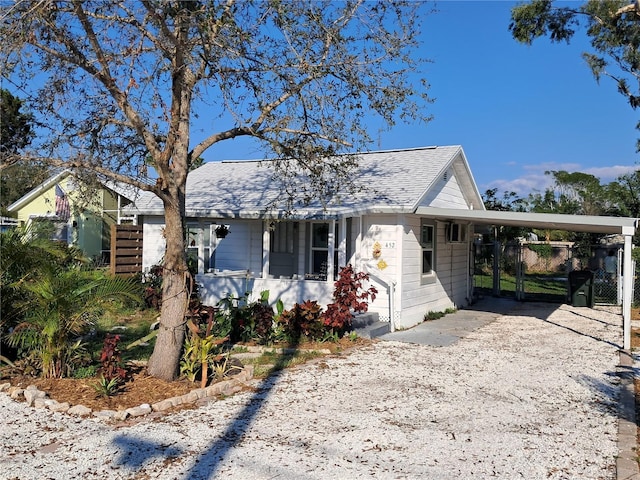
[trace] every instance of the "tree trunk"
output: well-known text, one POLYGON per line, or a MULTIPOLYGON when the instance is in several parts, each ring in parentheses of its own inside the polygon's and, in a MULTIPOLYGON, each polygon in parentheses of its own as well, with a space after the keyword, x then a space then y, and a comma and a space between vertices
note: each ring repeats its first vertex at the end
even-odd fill
POLYGON ((184 209, 184 196, 178 202, 182 202, 183 208, 165 202, 165 235, 167 247, 163 265, 162 300, 160 324, 155 347, 148 364, 148 373, 153 376, 168 381, 173 381, 177 377, 181 352, 183 344, 185 331, 185 316, 188 305, 189 297, 187 290, 187 278, 188 274, 184 244, 184 233, 180 211, 184 209))

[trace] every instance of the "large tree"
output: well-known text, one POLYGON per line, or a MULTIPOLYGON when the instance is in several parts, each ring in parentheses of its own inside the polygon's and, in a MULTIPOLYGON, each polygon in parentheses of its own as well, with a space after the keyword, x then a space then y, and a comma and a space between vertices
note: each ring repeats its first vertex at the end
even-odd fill
MULTIPOLYGON (((513 8, 509 29, 516 40, 530 45, 536 38, 548 36, 552 42, 569 42, 579 28, 584 27, 590 40, 593 51, 582 54, 597 81, 604 77, 608 77, 614 81, 619 92, 626 98, 633 109, 640 107, 640 1, 616 0, 589 0, 580 5, 557 7, 552 0, 533 0, 513 8)), ((640 152, 640 139, 636 146, 640 152)), ((636 127, 640 130, 640 121, 636 127)))
POLYGON ((419 59, 417 38, 425 4, 411 1, 321 0, 228 0, 192 1, 140 0, 104 1, 61 0, 37 2, 19 1, 0 9, 0 71, 24 92, 28 92, 31 110, 52 129, 39 145, 38 154, 56 165, 76 169, 79 173, 96 172, 155 193, 164 204, 166 246, 160 331, 148 367, 151 374, 164 379, 175 379, 184 332, 183 325, 187 299, 184 232, 186 179, 191 163, 218 142, 249 136, 270 156, 281 158, 279 176, 286 179, 293 159, 296 171, 303 170, 310 180, 306 184, 326 190, 336 186, 334 179, 346 177, 354 158, 334 154, 362 149, 369 145, 368 123, 373 115, 389 126, 398 120, 426 121, 427 83, 416 75, 423 60, 419 59), (196 139, 192 134, 196 116, 207 133, 196 139))
MULTIPOLYGON (((33 115, 23 109, 24 103, 21 99, 15 96, 8 90, 0 88, 0 163, 9 158, 14 157, 29 145, 34 136, 33 121, 33 115)), ((12 166, 0 172, 0 214, 7 215, 6 207, 44 180, 49 173, 46 166, 29 164, 22 162, 13 162, 12 166)))

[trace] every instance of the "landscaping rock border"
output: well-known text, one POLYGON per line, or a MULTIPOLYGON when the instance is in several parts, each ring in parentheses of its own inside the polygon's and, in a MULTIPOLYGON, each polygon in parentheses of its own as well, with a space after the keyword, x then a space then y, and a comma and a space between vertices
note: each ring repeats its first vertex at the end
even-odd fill
POLYGON ((170 398, 151 404, 143 404, 123 410, 105 410, 95 411, 83 405, 71 405, 67 402, 60 402, 50 398, 46 392, 38 389, 34 384, 24 388, 13 386, 9 383, 0 384, 0 393, 7 393, 11 399, 24 402, 30 407, 62 413, 81 418, 93 417, 99 420, 107 422, 119 422, 130 418, 141 417, 154 412, 164 413, 176 407, 205 403, 216 397, 232 395, 243 389, 243 383, 247 382, 253 378, 254 365, 245 365, 242 371, 226 380, 221 381, 204 388, 195 389, 188 393, 180 396, 170 398))

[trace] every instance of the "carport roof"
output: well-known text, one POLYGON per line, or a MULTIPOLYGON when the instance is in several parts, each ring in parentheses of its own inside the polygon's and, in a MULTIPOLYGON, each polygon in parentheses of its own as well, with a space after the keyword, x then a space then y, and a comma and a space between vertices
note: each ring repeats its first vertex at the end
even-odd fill
POLYGON ((430 207, 419 207, 416 211, 418 215, 423 215, 446 221, 467 222, 475 224, 528 227, 543 229, 555 229, 571 231, 610 234, 634 235, 639 219, 626 217, 574 215, 504 211, 447 209, 430 207))

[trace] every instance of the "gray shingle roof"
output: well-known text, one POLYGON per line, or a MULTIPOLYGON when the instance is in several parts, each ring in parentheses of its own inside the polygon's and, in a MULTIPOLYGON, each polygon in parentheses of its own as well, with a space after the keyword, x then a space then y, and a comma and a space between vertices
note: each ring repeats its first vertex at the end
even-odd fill
MULTIPOLYGON (((342 193, 325 199, 325 209, 321 201, 315 199, 306 205, 298 201, 293 215, 305 217, 341 215, 350 212, 382 212, 389 211, 406 212, 413 211, 441 174, 457 158, 466 162, 460 146, 445 146, 374 152, 358 154, 358 164, 353 176, 353 185, 358 191, 354 193, 342 193)), ((230 162, 210 162, 191 172, 188 177, 186 206, 187 216, 202 217, 256 217, 265 215, 265 210, 270 207, 269 214, 275 216, 285 208, 280 179, 274 173, 272 161, 234 161, 230 162)), ((162 214, 162 203, 155 195, 146 193, 135 202, 140 214, 162 214)), ((307 180, 298 177, 298 192, 307 180)))

